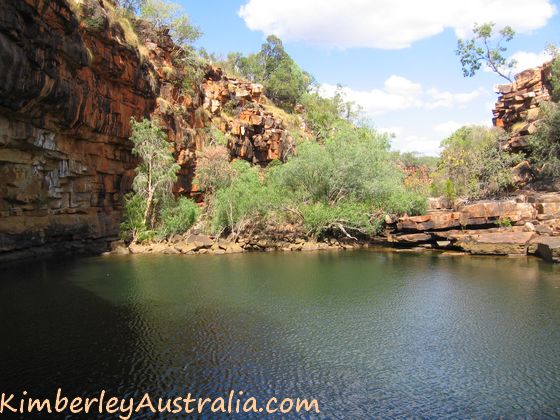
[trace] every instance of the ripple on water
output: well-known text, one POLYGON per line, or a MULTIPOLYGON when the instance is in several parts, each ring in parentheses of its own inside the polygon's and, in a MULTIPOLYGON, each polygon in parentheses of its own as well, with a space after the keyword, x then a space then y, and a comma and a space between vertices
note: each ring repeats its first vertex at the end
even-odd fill
POLYGON ((52 392, 52 382, 85 396, 104 388, 115 395, 134 396, 147 392, 168 397, 189 392, 203 396, 220 396, 235 388, 260 398, 279 396, 318 398, 325 418, 413 417, 517 417, 552 418, 560 416, 560 270, 536 261, 474 258, 442 259, 416 255, 357 252, 342 254, 242 255, 217 258, 152 257, 87 259, 8 270, 0 285, 0 316, 6 326, 4 346, 0 346, 0 378, 15 389, 31 384, 35 392, 52 392))

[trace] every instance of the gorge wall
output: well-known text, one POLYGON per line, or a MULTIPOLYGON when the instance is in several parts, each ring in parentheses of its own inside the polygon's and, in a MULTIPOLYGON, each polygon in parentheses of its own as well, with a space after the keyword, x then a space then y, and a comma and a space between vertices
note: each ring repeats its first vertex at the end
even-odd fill
MULTIPOLYGON (((524 154, 526 158, 530 156, 530 135, 536 132, 539 120, 542 116, 541 105, 551 100, 552 84, 551 86, 552 62, 547 62, 541 66, 523 71, 515 75, 515 81, 510 84, 497 85, 495 88, 499 96, 493 111, 493 124, 504 129, 507 134, 503 147, 506 151, 524 154)), ((523 187, 531 184, 535 178, 535 173, 527 158, 512 169, 518 186, 523 187)), ((546 186, 541 185, 536 188, 541 189, 546 186)))
POLYGON ((157 31, 140 21, 129 22, 119 18, 109 0, 83 0, 80 7, 71 0, 8 0, 3 2, 0 13, 0 259, 60 250, 75 251, 104 249, 118 234, 123 195, 130 190, 136 165, 129 140, 131 118, 157 117, 173 145, 176 158, 181 166, 176 192, 191 192, 196 153, 202 150, 208 138, 208 127, 213 124, 226 133, 232 158, 242 158, 264 165, 274 159, 283 159, 293 150, 293 142, 281 120, 263 109, 262 86, 227 78, 219 70, 209 68, 201 85, 195 83, 191 92, 185 94, 184 79, 189 69, 177 68, 174 62, 177 50, 168 34, 157 31), (234 98, 239 109, 235 116, 222 118, 223 107, 234 98))

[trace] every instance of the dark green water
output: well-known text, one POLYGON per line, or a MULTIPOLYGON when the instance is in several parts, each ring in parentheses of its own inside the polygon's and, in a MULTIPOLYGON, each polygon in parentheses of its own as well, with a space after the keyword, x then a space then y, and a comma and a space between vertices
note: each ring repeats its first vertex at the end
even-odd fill
POLYGON ((25 263, 2 267, 0 286, 1 359, 0 392, 20 393, 24 389, 35 395, 52 396, 58 386, 71 395, 92 396, 101 389, 118 396, 132 396, 150 392, 157 396, 183 395, 188 391, 201 396, 220 396, 235 388, 262 399, 275 396, 318 398, 323 418, 451 417, 560 418, 560 268, 530 259, 448 257, 363 251, 342 253, 252 254, 225 256, 128 256, 25 263))

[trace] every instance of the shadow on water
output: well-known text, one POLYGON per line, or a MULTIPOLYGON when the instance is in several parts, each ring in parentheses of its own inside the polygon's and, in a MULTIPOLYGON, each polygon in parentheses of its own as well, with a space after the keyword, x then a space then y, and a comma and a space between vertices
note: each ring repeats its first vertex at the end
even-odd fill
POLYGON ((340 253, 259 254, 219 256, 133 256, 75 259, 6 266, 0 284, 0 318, 3 324, 0 375, 3 389, 50 395, 60 386, 71 394, 93 396, 102 389, 119 396, 138 396, 148 391, 157 397, 183 395, 189 391, 198 396, 224 396, 230 389, 243 390, 260 399, 286 396, 319 399, 323 418, 350 418, 420 416, 439 417, 513 416, 552 417, 560 415, 560 274, 559 268, 533 259, 454 257, 364 251, 340 253))

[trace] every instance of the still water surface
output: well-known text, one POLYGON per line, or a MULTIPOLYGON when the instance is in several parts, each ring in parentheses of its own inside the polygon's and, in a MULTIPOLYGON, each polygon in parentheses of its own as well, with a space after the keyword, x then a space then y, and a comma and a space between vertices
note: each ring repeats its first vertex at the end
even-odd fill
POLYGON ((52 396, 58 386, 71 395, 95 396, 102 388, 114 395, 129 397, 149 392, 156 396, 180 396, 189 391, 198 396, 221 397, 231 389, 242 390, 257 398, 286 397, 318 398, 322 418, 431 417, 511 417, 560 418, 560 268, 531 259, 451 257, 360 251, 342 253, 254 254, 219 256, 131 256, 31 262, 2 267, 0 286, 0 391, 52 396))

